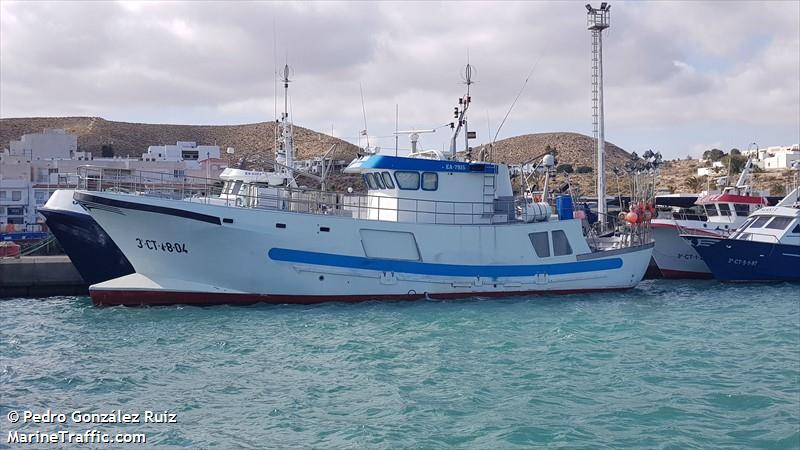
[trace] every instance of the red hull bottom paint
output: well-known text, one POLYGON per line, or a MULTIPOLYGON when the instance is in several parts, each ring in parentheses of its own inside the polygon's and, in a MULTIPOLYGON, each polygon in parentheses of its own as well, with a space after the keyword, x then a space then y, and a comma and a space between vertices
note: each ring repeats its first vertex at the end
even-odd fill
POLYGON ((709 272, 700 272, 684 271, 676 270, 660 269, 661 273, 664 278, 673 279, 713 279, 713 274, 709 272))
POLYGON ((96 290, 90 290, 90 295, 94 304, 98 306, 158 306, 182 304, 203 306, 224 304, 245 305, 260 303, 281 304, 314 304, 328 302, 360 302, 374 300, 417 300, 428 298, 438 300, 459 299, 481 297, 505 297, 516 296, 577 294, 582 293, 623 291, 631 288, 609 288, 607 289, 586 289, 539 291, 473 292, 438 294, 429 294, 383 295, 318 296, 243 294, 206 293, 196 292, 152 291, 96 290))

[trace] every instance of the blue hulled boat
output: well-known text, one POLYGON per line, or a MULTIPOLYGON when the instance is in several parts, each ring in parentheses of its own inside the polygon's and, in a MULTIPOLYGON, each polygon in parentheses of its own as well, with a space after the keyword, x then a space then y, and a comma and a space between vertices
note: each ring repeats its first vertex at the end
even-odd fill
POLYGON ((800 189, 796 189, 774 207, 766 207, 753 212, 744 224, 733 234, 727 238, 681 234, 700 255, 713 274, 714 278, 723 281, 800 281, 800 204, 797 199, 800 189))
POLYGON ((130 263, 110 237, 85 210, 72 200, 74 190, 56 190, 43 208, 37 209, 44 217, 49 228, 59 242, 81 276, 89 284, 93 284, 133 273, 134 270, 130 263))

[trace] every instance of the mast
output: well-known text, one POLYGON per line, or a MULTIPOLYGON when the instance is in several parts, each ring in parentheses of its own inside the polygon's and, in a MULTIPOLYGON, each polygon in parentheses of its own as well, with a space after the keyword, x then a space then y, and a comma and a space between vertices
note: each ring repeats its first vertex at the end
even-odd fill
POLYGON ((594 136, 597 147, 596 165, 597 183, 598 213, 602 231, 605 227, 607 208, 605 198, 605 157, 604 118, 603 91, 602 31, 610 27, 610 5, 606 2, 602 2, 599 9, 594 8, 589 4, 584 5, 588 11, 587 20, 587 27, 592 33, 592 63, 593 120, 594 136))
POLYGON ((293 128, 289 119, 288 88, 291 81, 289 78, 290 72, 290 68, 287 63, 284 68, 281 80, 284 85, 284 110, 281 115, 280 128, 280 135, 275 157, 277 163, 279 164, 280 170, 286 177, 287 182, 293 178, 294 147, 293 136, 293 128))
POLYGON ((450 159, 456 160, 456 145, 457 139, 463 126, 465 137, 465 153, 469 153, 469 140, 471 137, 467 129, 467 122, 466 115, 468 107, 471 102, 470 89, 470 85, 474 83, 472 80, 473 68, 469 62, 465 67, 463 81, 467 87, 467 91, 465 95, 459 99, 459 105, 454 110, 454 118, 456 122, 450 122, 451 129, 454 129, 450 145, 450 159))

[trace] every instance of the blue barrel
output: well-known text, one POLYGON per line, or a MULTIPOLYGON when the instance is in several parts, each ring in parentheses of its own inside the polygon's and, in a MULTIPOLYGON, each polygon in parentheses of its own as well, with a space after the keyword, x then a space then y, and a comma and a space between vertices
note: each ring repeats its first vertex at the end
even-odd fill
POLYGON ((572 200, 571 196, 564 195, 556 197, 556 208, 559 220, 564 220, 573 219, 573 207, 572 200))

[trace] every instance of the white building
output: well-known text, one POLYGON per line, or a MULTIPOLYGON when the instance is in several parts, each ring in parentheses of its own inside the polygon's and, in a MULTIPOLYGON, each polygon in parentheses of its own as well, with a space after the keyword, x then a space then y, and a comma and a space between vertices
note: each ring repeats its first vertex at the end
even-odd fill
POLYGON ((56 189, 77 187, 78 181, 78 167, 89 164, 113 169, 157 172, 177 176, 192 176, 204 178, 216 178, 228 165, 220 156, 219 146, 204 145, 198 146, 193 142, 179 142, 175 145, 151 146, 141 159, 128 157, 96 158, 89 152, 77 151, 77 136, 68 134, 63 130, 45 130, 41 133, 26 134, 19 141, 10 141, 10 148, 0 152, 0 232, 12 229, 16 231, 30 231, 38 228, 44 219, 37 213, 37 208, 43 206, 56 189))
POLYGON ((793 163, 800 160, 800 144, 796 144, 791 146, 775 146, 763 148, 750 149, 742 152, 745 156, 757 158, 754 162, 754 165, 765 170, 775 170, 792 168, 793 163))
POLYGON ((716 174, 717 170, 725 167, 721 161, 714 161, 710 167, 702 167, 697 169, 697 176, 711 176, 716 174))
MULTIPOLYGON (((294 169, 318 175, 322 175, 323 161, 323 157, 313 157, 312 159, 302 160, 295 160, 293 166, 294 169)), ((328 174, 336 172, 341 172, 350 162, 346 160, 336 160, 329 158, 324 158, 324 164, 325 170, 328 174)))
POLYGON ((23 135, 20 140, 10 142, 9 152, 13 156, 23 156, 30 160, 59 159, 71 159, 77 151, 77 136, 68 134, 62 129, 44 129, 42 133, 27 134, 23 135))
POLYGON ((179 141, 174 145, 167 145, 149 146, 147 152, 142 155, 142 160, 147 161, 200 161, 211 158, 220 158, 220 147, 216 145, 198 145, 192 141, 179 141))

